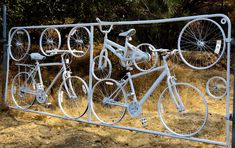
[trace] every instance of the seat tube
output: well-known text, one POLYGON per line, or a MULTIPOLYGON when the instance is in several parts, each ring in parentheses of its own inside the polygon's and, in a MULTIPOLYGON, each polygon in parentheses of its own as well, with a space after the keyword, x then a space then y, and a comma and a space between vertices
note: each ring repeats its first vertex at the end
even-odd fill
POLYGON ((130 72, 127 73, 129 83, 130 85, 131 90, 131 94, 132 94, 134 99, 132 100, 137 101, 137 97, 136 96, 134 87, 133 83, 130 72))
POLYGON ((42 78, 41 71, 39 64, 39 62, 37 60, 36 63, 38 74, 39 80, 41 85, 43 86, 43 82, 42 78))

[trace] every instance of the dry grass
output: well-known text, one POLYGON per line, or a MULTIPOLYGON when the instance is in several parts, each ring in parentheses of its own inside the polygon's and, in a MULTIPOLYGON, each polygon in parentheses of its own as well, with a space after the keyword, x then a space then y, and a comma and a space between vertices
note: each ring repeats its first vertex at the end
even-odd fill
MULTIPOLYGON (((7 114, 1 113, 0 133, 0 139, 5 139, 0 141, 0 146, 6 145, 10 147, 19 146, 23 146, 28 143, 28 147, 43 147, 58 146, 65 147, 69 146, 74 147, 156 147, 217 147, 214 145, 210 145, 202 143, 194 142, 148 134, 115 129, 99 126, 94 126, 86 124, 73 122, 41 115, 22 112, 23 111, 10 110, 7 114)), ((169 61, 170 67, 175 67, 170 71, 177 76, 176 77, 178 82, 184 82, 192 84, 202 91, 205 96, 208 103, 209 111, 209 117, 206 126, 196 137, 209 139, 212 140, 225 141, 225 122, 224 118, 225 114, 225 98, 218 100, 213 99, 206 94, 205 87, 207 80, 213 76, 226 76, 226 71, 221 67, 217 67, 213 69, 201 71, 192 70, 179 61, 175 64, 169 61)), ((151 96, 143 107, 143 112, 142 116, 148 120, 147 126, 142 127, 139 117, 134 119, 127 114, 118 125, 131 126, 139 128, 150 129, 165 132, 169 132, 162 126, 157 113, 157 102, 160 95, 166 86, 165 79, 164 79, 151 96)), ((160 73, 156 72, 139 78, 134 80, 135 88, 138 98, 141 98, 145 93, 152 83, 160 73)), ((57 99, 57 91, 60 84, 58 81, 48 100, 53 103, 51 108, 46 108, 42 105, 36 103, 31 109, 48 112, 60 115, 63 115, 58 106, 57 99)), ((86 64, 88 64, 89 56, 84 57, 84 59, 79 61, 79 63, 76 59, 71 67, 74 75, 78 75, 84 78, 88 83, 88 70, 86 64), (83 68, 79 67, 84 64, 83 68)), ((116 63, 112 61, 115 66, 112 77, 117 78, 122 76, 126 71, 116 63), (121 73, 116 72, 121 71, 121 73)), ((54 76, 52 72, 59 69, 54 68, 52 69, 44 69, 43 74, 47 81, 46 84, 50 82, 54 76)), ((190 102, 197 106, 199 116, 195 116, 194 119, 200 118, 204 108, 197 102, 190 102)), ((17 68, 12 68, 10 72, 10 83, 15 73, 16 75, 17 68)), ((96 45, 94 55, 97 55, 102 46, 100 45, 96 45)), ((8 104, 13 105, 9 88, 8 93, 8 104)), ((190 124, 188 122, 182 123, 182 121, 178 127, 185 128, 190 124)), ((82 117, 82 119, 87 119, 87 114, 82 117)), ((183 96, 187 96, 191 93, 184 93, 183 96)), ((93 115, 92 120, 97 121, 93 115)), ((177 122, 176 118, 171 122, 177 122)), ((116 61, 115 57, 110 58, 116 61)), ((138 72, 134 70, 132 73, 138 72)), ((230 95, 233 95, 231 90, 230 95)), ((230 104, 232 105, 232 100, 230 104)))

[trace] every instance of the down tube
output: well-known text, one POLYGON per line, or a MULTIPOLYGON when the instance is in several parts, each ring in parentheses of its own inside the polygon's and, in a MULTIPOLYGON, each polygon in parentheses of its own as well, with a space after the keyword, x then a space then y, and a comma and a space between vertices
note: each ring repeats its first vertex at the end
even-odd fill
POLYGON ((152 85, 148 90, 147 92, 140 101, 140 105, 142 106, 148 98, 153 92, 158 85, 165 77, 166 75, 167 77, 168 71, 166 68, 161 74, 152 85))

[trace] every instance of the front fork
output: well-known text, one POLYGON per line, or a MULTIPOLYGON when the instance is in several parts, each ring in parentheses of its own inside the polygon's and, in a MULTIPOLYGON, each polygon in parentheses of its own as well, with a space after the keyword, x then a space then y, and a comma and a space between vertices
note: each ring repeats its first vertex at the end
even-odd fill
POLYGON ((71 77, 71 73, 73 72, 70 71, 64 71, 63 74, 63 81, 66 93, 67 93, 70 99, 74 99, 78 97, 75 92, 73 86, 73 85, 70 78, 68 77, 71 77))
POLYGON ((176 79, 174 77, 170 76, 168 76, 167 81, 170 94, 171 98, 173 101, 178 111, 181 112, 185 110, 185 107, 182 101, 178 91, 176 87, 176 83, 175 81, 176 79))
POLYGON ((107 63, 108 63, 106 59, 108 58, 108 52, 106 48, 104 46, 99 56, 99 57, 98 61, 99 59, 98 64, 98 69, 102 69, 106 67, 107 67, 107 63), (107 58, 102 58, 105 57, 107 58))

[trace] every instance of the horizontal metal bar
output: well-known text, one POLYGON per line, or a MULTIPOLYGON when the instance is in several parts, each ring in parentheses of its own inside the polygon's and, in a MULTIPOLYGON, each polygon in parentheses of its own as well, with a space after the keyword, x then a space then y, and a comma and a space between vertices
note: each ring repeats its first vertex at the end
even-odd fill
MULTIPOLYGON (((211 14, 207 15, 204 15, 190 16, 174 18, 169 18, 154 20, 145 20, 131 21, 113 22, 108 22, 102 21, 102 25, 130 25, 145 24, 162 23, 167 23, 171 22, 184 21, 201 18, 209 18, 218 17, 227 18, 227 16, 223 14, 211 14)), ((48 28, 54 28, 71 27, 79 27, 94 26, 98 26, 101 24, 97 23, 80 23, 78 24, 72 24, 54 25, 50 25, 32 26, 24 26, 14 27, 11 29, 25 29, 48 28)))
POLYGON ((17 63, 14 65, 19 66, 23 66, 30 67, 34 67, 36 65, 31 64, 27 64, 17 63))
POLYGON ((47 66, 53 66, 64 65, 61 63, 55 62, 57 63, 40 63, 39 65, 40 67, 47 66))
POLYGON ((178 138, 188 140, 202 142, 212 144, 224 146, 227 146, 225 142, 221 142, 212 140, 205 139, 192 137, 183 137, 167 133, 160 132, 151 130, 142 129, 130 127, 115 125, 104 124, 102 123, 90 121, 90 122, 86 120, 80 119, 72 119, 65 116, 62 116, 50 113, 45 112, 41 112, 32 110, 24 110, 20 108, 12 106, 8 106, 11 108, 24 111, 27 112, 35 113, 39 114, 46 115, 58 118, 66 119, 67 120, 71 120, 79 122, 88 123, 88 124, 99 125, 114 128, 133 131, 140 132, 142 132, 156 135, 165 136, 174 138, 178 138))

